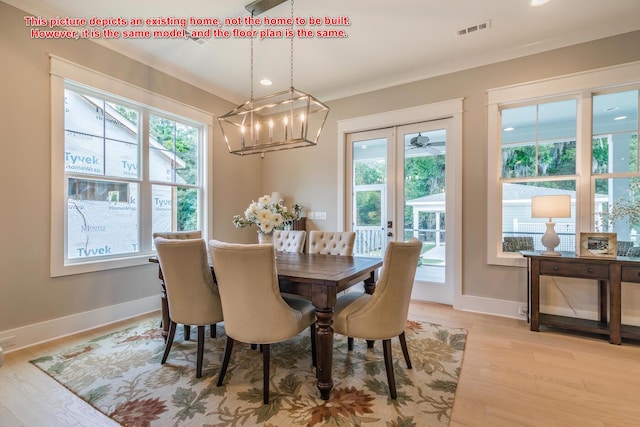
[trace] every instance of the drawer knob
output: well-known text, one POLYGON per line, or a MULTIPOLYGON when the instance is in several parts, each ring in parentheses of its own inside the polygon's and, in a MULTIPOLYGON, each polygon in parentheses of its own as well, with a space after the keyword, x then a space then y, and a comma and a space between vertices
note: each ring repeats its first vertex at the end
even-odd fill
POLYGON ((590 273, 593 273, 593 269, 592 268, 588 268, 588 270, 586 270, 590 273))
POLYGON ((553 266, 553 270, 556 271, 560 270, 559 269, 559 266, 553 266))

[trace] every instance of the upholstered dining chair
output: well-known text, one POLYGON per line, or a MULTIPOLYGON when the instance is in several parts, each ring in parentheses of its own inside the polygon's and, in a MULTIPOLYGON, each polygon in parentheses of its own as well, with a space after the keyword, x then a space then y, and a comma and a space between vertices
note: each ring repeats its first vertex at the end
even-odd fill
POLYGON ((217 385, 222 386, 225 377, 234 343, 239 342, 261 345, 263 357, 263 401, 266 405, 269 400, 269 380, 270 344, 287 340, 297 335, 309 326, 312 342, 315 342, 315 310, 310 302, 300 299, 293 299, 288 304, 280 294, 276 267, 275 250, 273 245, 248 244, 234 244, 211 240, 209 246, 221 298, 227 337, 223 362, 219 375, 217 385))
POLYGON ((355 232, 333 232, 313 230, 309 234, 309 248, 308 252, 312 254, 324 254, 350 256, 353 255, 354 245, 356 236, 355 232))
POLYGON ((209 264, 206 243, 203 239, 167 239, 157 236, 154 241, 166 286, 170 320, 169 333, 161 363, 165 364, 171 349, 175 334, 177 323, 188 325, 198 325, 197 342, 196 377, 200 378, 202 373, 205 325, 217 323, 223 321, 223 311, 217 287, 214 283, 213 276, 209 264))
POLYGON ((373 295, 362 293, 348 293, 338 298, 334 313, 333 328, 335 332, 349 337, 349 350, 352 350, 352 338, 358 338, 370 341, 383 340, 383 351, 388 384, 391 398, 396 400, 397 396, 391 349, 391 338, 398 336, 408 369, 412 368, 405 337, 404 329, 406 325, 410 299, 422 244, 418 239, 413 238, 406 242, 389 242, 386 251, 380 276, 373 295))
POLYGON ((306 238, 306 231, 302 230, 275 230, 273 233, 273 241, 276 251, 283 252, 298 252, 300 253, 304 251, 304 246, 306 238))
MULTIPOLYGON (((191 231, 187 231, 165 232, 153 232, 153 240, 157 237, 161 237, 167 239, 175 239, 179 240, 188 239, 198 239, 202 238, 202 232, 199 230, 195 230, 191 231)), ((189 341, 190 338, 190 325, 184 325, 184 338, 189 341)), ((216 338, 216 325, 213 323, 210 327, 210 334, 212 338, 216 338)))

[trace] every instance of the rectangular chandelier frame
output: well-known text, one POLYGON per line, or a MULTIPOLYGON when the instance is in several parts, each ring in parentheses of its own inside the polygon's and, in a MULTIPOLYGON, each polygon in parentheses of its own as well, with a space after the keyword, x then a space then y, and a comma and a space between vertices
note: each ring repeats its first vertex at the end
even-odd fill
POLYGON ((231 154, 242 155, 262 154, 266 152, 277 151, 316 145, 329 112, 329 107, 311 95, 292 87, 288 90, 245 102, 228 113, 218 118, 228 150, 231 154))

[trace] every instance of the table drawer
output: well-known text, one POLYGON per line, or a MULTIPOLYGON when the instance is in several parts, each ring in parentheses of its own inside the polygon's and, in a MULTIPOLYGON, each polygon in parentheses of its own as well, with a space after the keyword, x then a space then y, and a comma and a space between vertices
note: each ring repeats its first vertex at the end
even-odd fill
POLYGON ((568 263, 553 261, 540 261, 540 275, 566 276, 580 278, 608 279, 609 275, 608 265, 604 264, 575 263, 574 262, 568 263))
POLYGON ((633 282, 640 283, 640 267, 623 266, 621 273, 621 280, 624 282, 633 282))

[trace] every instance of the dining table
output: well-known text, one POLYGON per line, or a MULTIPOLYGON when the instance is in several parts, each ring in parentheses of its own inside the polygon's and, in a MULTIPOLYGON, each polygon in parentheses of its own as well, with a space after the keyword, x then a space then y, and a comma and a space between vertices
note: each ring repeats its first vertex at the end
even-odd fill
MULTIPOLYGON (((365 293, 373 294, 378 275, 378 271, 383 262, 382 258, 282 252, 276 252, 276 265, 281 293, 295 294, 310 300, 316 310, 317 356, 317 387, 323 400, 329 399, 333 385, 332 372, 333 350, 333 322, 334 308, 340 293, 355 285, 363 282, 365 293)), ((167 337, 169 324, 169 308, 166 298, 166 292, 161 269, 159 269, 159 276, 162 288, 161 297, 163 336, 167 337)), ((158 263, 157 257, 150 257, 148 261, 158 263)), ((215 270, 212 265, 212 271, 215 281, 215 270)))

